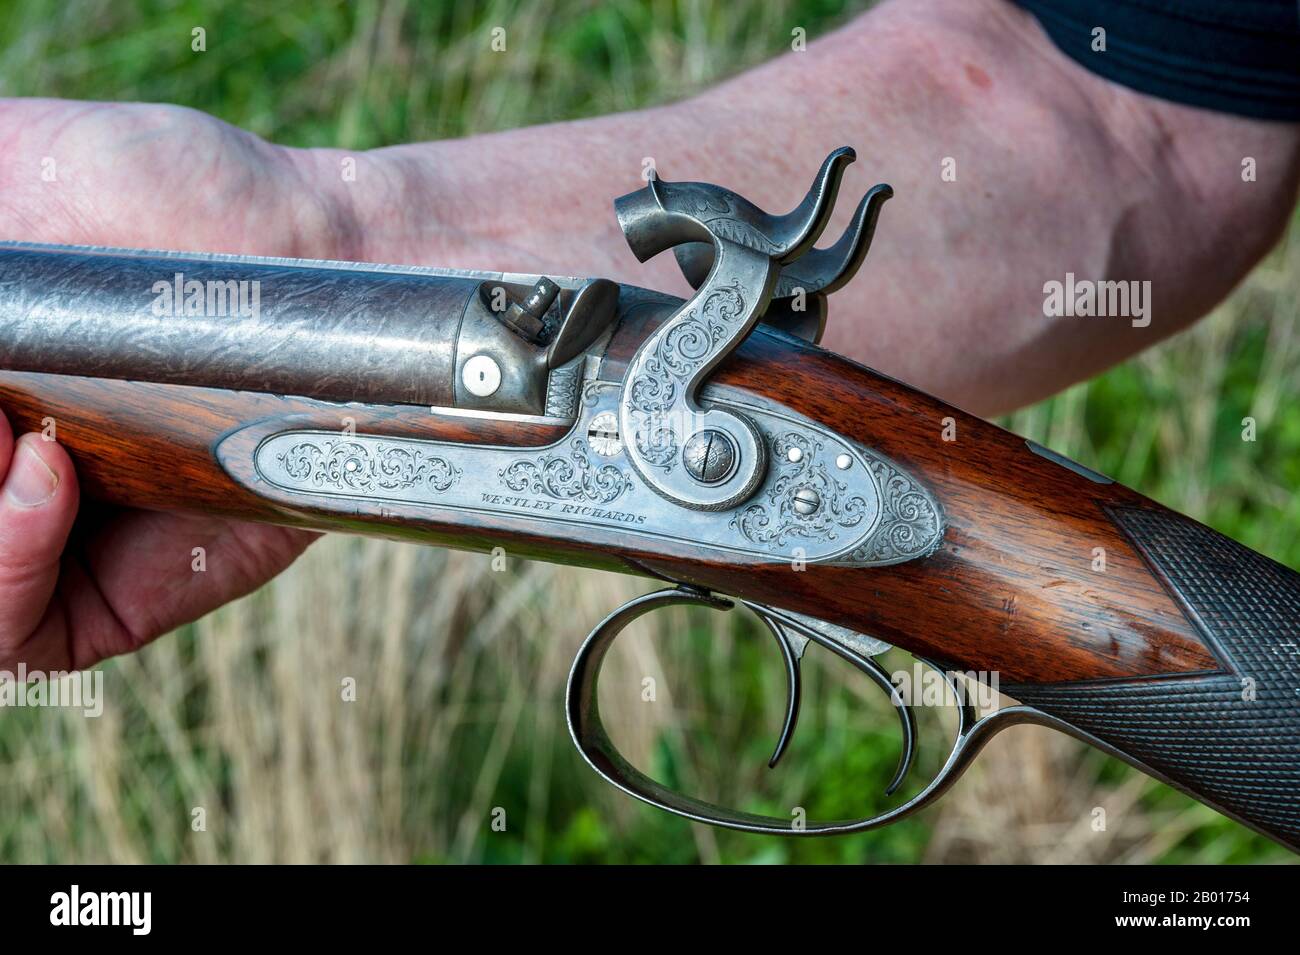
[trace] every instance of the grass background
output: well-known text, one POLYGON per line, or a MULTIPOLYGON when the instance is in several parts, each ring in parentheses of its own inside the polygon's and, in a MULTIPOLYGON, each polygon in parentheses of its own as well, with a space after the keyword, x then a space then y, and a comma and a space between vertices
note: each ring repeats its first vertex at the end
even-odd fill
MULTIPOLYGON (((0 861, 88 861, 1139 862, 1286 862, 1289 853, 1094 751, 1048 732, 1024 727, 998 740, 940 806, 886 831, 835 840, 778 840, 694 827, 608 791, 569 746, 560 701, 568 665, 583 634, 618 601, 648 589, 645 581, 518 561, 496 574, 485 557, 382 542, 333 537, 265 589, 106 669, 107 712, 97 721, 53 710, 0 712, 0 861), (339 703, 340 674, 357 679, 358 701, 339 703), (1091 828, 1095 808, 1106 810, 1106 830, 1091 828), (204 810, 207 831, 192 831, 195 808, 204 810)), ((197 107, 284 144, 357 149, 631 108, 676 98, 786 49, 794 25, 817 37, 866 6, 834 0, 706 2, 336 2, 288 0, 267 4, 149 0, 0 1, 0 93, 171 102, 197 107), (488 32, 507 25, 512 56, 486 55, 488 32), (192 28, 207 30, 207 53, 190 52, 192 28)), ((1089 464, 1291 566, 1300 566, 1300 415, 1298 411, 1300 241, 1294 232, 1220 310, 1187 335, 1008 420, 1009 427, 1089 464), (1258 441, 1242 441, 1241 420, 1257 419, 1258 441)), ((838 666, 809 666, 803 722, 780 770, 763 768, 783 707, 782 674, 752 620, 673 612, 643 624, 607 667, 607 707, 626 714, 613 731, 639 763, 696 793, 783 815, 800 804, 813 816, 855 816, 876 807, 898 751, 888 706, 838 666), (645 675, 658 681, 656 705, 637 704, 645 675)), ((934 771, 941 744, 929 739, 920 769, 934 771)))

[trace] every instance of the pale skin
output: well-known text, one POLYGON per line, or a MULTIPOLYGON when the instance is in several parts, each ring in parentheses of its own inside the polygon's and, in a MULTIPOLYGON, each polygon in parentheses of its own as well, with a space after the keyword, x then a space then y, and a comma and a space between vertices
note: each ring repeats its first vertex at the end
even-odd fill
MULTIPOLYGON (((859 151, 828 234, 839 234, 856 199, 875 181, 888 181, 897 193, 882 214, 875 246, 857 280, 834 296, 825 345, 982 415, 1021 406, 1095 373, 1193 322, 1224 297, 1278 239, 1294 206, 1300 171, 1300 127, 1200 111, 1147 97, 1101 80, 1057 52, 1030 17, 997 0, 913 0, 885 4, 837 32, 682 103, 640 112, 358 154, 355 182, 340 175, 343 152, 279 147, 197 112, 171 106, 0 100, 0 238, 598 275, 679 293, 687 290, 669 255, 641 266, 625 247, 609 200, 639 187, 647 157, 665 178, 720 182, 776 213, 794 206, 826 152, 845 143, 859 151), (1043 284, 1066 274, 1152 282, 1154 320, 1143 330, 1110 320, 1052 320, 1043 316, 1043 284), (55 159, 56 181, 40 177, 44 157, 55 159), (1256 181, 1242 181, 1242 161, 1254 159, 1256 181)), ((121 510, 95 513, 72 533, 80 502, 74 463, 58 443, 33 433, 16 437, 0 412, 0 669, 78 669, 135 648, 252 590, 288 566, 315 535, 210 518, 121 510), (208 573, 190 570, 193 547, 206 548, 208 573)))

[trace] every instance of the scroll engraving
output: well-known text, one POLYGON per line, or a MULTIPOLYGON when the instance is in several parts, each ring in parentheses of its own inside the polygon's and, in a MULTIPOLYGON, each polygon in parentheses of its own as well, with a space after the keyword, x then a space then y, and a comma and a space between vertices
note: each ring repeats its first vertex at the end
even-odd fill
POLYGON ((542 455, 536 462, 526 459, 516 461, 498 472, 505 486, 516 492, 530 491, 562 500, 581 500, 610 505, 632 487, 632 481, 621 469, 611 464, 593 465, 585 440, 578 438, 571 441, 569 455, 553 454, 542 455))
POLYGON ((700 304, 686 312, 666 334, 662 335, 627 386, 636 448, 646 463, 671 474, 679 460, 679 438, 673 412, 684 396, 694 375, 722 342, 734 334, 734 327, 746 318, 746 301, 737 282, 706 293, 700 304))
POLYGON ((365 491, 377 488, 387 490, 410 488, 423 485, 435 491, 448 491, 460 477, 460 470, 443 458, 401 445, 369 445, 347 440, 342 441, 300 442, 276 457, 288 476, 301 483, 341 490, 365 491))
POLYGON ((928 555, 938 547, 943 535, 943 519, 938 505, 922 486, 888 462, 875 457, 870 464, 880 490, 882 513, 881 523, 875 533, 849 556, 838 563, 863 563, 879 566, 899 563, 928 555))
POLYGON ((761 448, 771 463, 752 498, 707 518, 684 521, 680 510, 651 486, 629 462, 631 448, 624 442, 608 457, 595 454, 589 433, 598 419, 611 426, 623 392, 619 383, 593 380, 582 385, 583 403, 570 434, 555 444, 536 448, 500 447, 420 439, 318 431, 284 431, 260 436, 251 428, 228 437, 217 450, 224 465, 261 494, 297 507, 327 497, 347 497, 350 507, 388 511, 401 507, 412 517, 462 511, 508 518, 526 532, 562 524, 581 526, 584 538, 619 544, 631 537, 655 547, 690 546, 767 560, 826 563, 865 568, 927 556, 936 549, 943 536, 943 512, 929 491, 882 455, 771 404, 735 401, 726 389, 712 388, 704 396, 711 405, 752 418, 762 439, 761 448))
POLYGON ((731 520, 731 525, 753 543, 783 547, 792 539, 810 541, 837 541, 844 532, 853 530, 860 534, 873 515, 872 507, 866 498, 851 487, 848 481, 840 478, 826 465, 823 442, 806 434, 789 431, 771 439, 776 477, 761 489, 754 502, 740 510, 731 520), (809 514, 801 512, 796 505, 796 494, 818 502, 809 514), (797 450, 798 461, 790 461, 791 449, 797 450))

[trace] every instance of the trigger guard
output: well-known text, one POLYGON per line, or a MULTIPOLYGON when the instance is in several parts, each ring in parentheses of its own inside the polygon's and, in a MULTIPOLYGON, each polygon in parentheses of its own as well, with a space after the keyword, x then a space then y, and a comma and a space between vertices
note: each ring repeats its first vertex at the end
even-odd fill
MULTIPOLYGON (((1008 706, 980 718, 969 702, 959 706, 959 725, 955 741, 942 769, 922 790, 900 805, 874 816, 840 821, 808 822, 799 827, 793 820, 732 810, 670 790, 641 772, 623 757, 610 739, 601 720, 596 690, 602 664, 615 638, 633 621, 655 610, 678 604, 696 604, 718 609, 730 609, 734 602, 699 589, 683 586, 654 592, 630 600, 604 619, 585 639, 571 668, 566 691, 566 716, 570 735, 583 758, 602 778, 626 794, 653 806, 691 820, 740 831, 787 836, 831 835, 867 831, 894 823, 932 804, 958 780, 985 745, 1001 730, 1022 723, 1056 724, 1050 717, 1028 706, 1008 706)), ((958 699, 963 699, 952 674, 929 660, 917 658, 941 675, 958 699)))

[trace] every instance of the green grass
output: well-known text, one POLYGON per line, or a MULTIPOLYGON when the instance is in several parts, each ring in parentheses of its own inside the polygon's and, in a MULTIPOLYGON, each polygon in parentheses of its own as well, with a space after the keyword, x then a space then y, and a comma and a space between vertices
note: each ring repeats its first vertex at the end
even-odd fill
MULTIPOLYGON (((838 840, 788 841, 698 828, 610 792, 571 751, 559 698, 577 640, 618 599, 647 589, 645 582, 530 563, 494 575, 484 557, 338 537, 262 591, 107 669, 108 711, 97 722, 50 712, 6 711, 0 720, 0 861, 466 861, 515 862, 1286 861, 1287 852, 1075 742, 1027 728, 1000 740, 938 809, 881 832, 838 840), (1103 837, 1086 827, 1092 807, 1105 806, 1111 823, 1103 837), (358 702, 338 703, 340 673, 358 679, 358 702), (207 832, 191 831, 192 808, 207 810, 207 832), (506 811, 506 831, 490 828, 494 807, 506 811)), ((358 149, 632 108, 677 98, 787 48, 792 22, 817 36, 865 5, 833 2, 464 3, 188 2, 24 2, 0 1, 0 90, 5 94, 172 102, 199 108, 284 144, 358 149), (490 29, 501 24, 517 57, 488 56, 490 29), (207 30, 207 52, 190 51, 193 28, 207 30)), ((1010 419, 1007 424, 1293 566, 1300 566, 1300 415, 1295 410, 1300 354, 1296 330, 1300 243, 1293 235, 1231 300, 1193 332, 1010 419), (1241 418, 1258 419, 1258 441, 1241 441, 1241 418)), ((609 709, 628 714, 612 730, 643 765, 696 794, 783 816, 797 804, 814 816, 855 816, 878 808, 898 750, 888 704, 868 696, 844 668, 810 653, 804 716, 793 748, 775 773, 764 768, 782 714, 783 678, 773 646, 752 621, 674 612, 633 634, 607 666, 609 709), (645 676, 657 679, 658 702, 637 703, 645 676)), ((919 770, 935 770, 941 754, 929 738, 919 770)))

